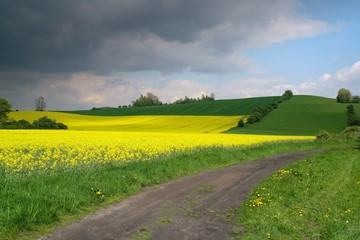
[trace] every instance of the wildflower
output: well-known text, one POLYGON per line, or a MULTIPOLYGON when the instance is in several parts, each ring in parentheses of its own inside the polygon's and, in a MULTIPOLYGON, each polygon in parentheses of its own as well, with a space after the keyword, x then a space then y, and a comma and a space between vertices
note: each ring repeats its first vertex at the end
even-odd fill
POLYGON ((302 217, 303 215, 303 211, 301 209, 299 212, 299 216, 302 217))

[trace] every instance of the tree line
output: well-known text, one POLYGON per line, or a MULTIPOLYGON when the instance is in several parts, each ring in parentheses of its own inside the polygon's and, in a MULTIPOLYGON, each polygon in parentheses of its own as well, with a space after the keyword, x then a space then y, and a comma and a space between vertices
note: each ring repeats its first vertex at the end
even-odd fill
MULTIPOLYGON (((154 106, 163 106, 179 104, 186 104, 193 103, 210 101, 214 101, 215 99, 215 94, 213 93, 209 94, 211 95, 202 94, 201 97, 193 98, 188 97, 186 96, 175 101, 171 103, 164 103, 154 94, 150 92, 149 92, 144 95, 142 94, 141 93, 140 97, 130 102, 132 103, 128 105, 120 105, 116 108, 128 108, 133 107, 154 106)), ((104 107, 92 107, 91 111, 92 110, 114 109, 117 107, 102 106, 104 107)))
MULTIPOLYGON (((159 106, 164 105, 159 99, 157 96, 150 92, 149 92, 144 95, 141 94, 139 98, 133 101, 132 102, 132 106, 136 107, 143 106, 159 106)), ((215 100, 215 94, 211 92, 210 96, 204 94, 203 93, 201 97, 195 98, 190 98, 186 96, 175 101, 171 104, 185 104, 199 102, 211 101, 215 100)))
MULTIPOLYGON (((265 106, 258 106, 253 109, 251 114, 248 118, 246 123, 248 124, 252 124, 258 122, 269 113, 275 109, 277 108, 279 103, 282 103, 283 100, 289 100, 293 95, 292 91, 290 90, 286 90, 282 96, 281 96, 277 102, 274 102, 269 104, 265 106)), ((244 118, 241 118, 238 123, 238 127, 244 127, 245 125, 245 123, 244 118)))

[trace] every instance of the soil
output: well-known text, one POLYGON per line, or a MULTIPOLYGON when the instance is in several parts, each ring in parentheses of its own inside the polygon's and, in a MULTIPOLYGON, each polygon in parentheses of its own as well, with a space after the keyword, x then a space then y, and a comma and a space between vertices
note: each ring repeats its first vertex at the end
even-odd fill
POLYGON ((41 240, 56 239, 79 240, 150 239, 163 240, 190 240, 194 239, 201 240, 217 240, 230 238, 235 230, 239 232, 239 228, 226 217, 232 208, 238 208, 242 201, 244 201, 254 186, 274 172, 295 161, 302 159, 320 150, 305 151, 281 154, 253 161, 230 166, 220 169, 205 171, 197 175, 184 177, 172 182, 148 189, 134 196, 99 211, 69 225, 58 229, 50 235, 40 238, 41 240))

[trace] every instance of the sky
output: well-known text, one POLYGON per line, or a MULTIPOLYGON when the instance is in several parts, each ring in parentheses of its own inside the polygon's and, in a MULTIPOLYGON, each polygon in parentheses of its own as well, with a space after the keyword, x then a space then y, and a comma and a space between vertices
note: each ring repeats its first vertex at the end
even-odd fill
POLYGON ((128 105, 142 94, 153 93, 163 102, 170 103, 185 96, 194 97, 214 93, 216 99, 227 99, 282 95, 285 90, 290 89, 297 95, 314 95, 335 98, 340 87, 349 89, 353 95, 360 95, 360 1, 353 0, 137 0, 0 0, 0 97, 11 103, 13 109, 35 110, 35 97, 44 96, 48 110, 65 110, 88 109, 94 107, 128 105))

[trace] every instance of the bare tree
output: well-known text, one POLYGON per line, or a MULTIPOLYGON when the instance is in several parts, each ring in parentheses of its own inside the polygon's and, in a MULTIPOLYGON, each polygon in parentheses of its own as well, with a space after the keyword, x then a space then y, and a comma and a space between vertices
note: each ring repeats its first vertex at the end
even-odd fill
POLYGON ((36 111, 44 111, 46 109, 46 105, 44 97, 40 96, 41 97, 38 97, 35 99, 35 103, 36 111))

